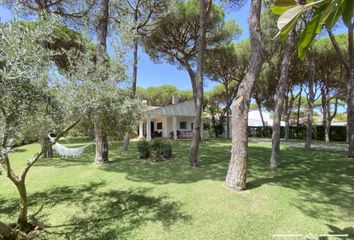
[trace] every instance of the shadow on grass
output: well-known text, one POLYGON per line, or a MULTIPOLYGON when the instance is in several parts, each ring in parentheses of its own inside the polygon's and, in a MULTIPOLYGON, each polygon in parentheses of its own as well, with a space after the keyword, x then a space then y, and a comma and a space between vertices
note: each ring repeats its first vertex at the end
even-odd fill
MULTIPOLYGON (((39 235, 38 239, 67 239, 84 240, 88 239, 92 240, 99 239, 129 239, 134 229, 149 222, 154 222, 162 224, 166 228, 168 228, 178 221, 190 221, 191 217, 185 214, 180 210, 181 204, 171 200, 165 196, 151 196, 149 193, 150 189, 144 188, 122 191, 104 189, 105 184, 101 182, 73 187, 69 186, 53 188, 47 191, 34 193, 29 196, 30 204, 30 209, 34 211, 29 218, 34 222, 46 223, 49 217, 56 219, 56 216, 49 216, 46 210, 50 209, 51 214, 56 213, 60 218, 62 211, 67 212, 66 208, 70 209, 66 219, 61 223, 56 225, 44 224, 44 231, 39 235)), ((7 207, 3 210, 3 204, 1 211, 6 211, 7 214, 17 214, 18 207, 18 202, 14 201, 0 202, 0 204, 5 203, 7 207)))
MULTIPOLYGON (((248 189, 252 191, 265 185, 270 185, 288 188, 295 190, 297 194, 295 201, 290 203, 311 217, 326 219, 332 222, 338 220, 349 220, 354 214, 354 161, 346 157, 344 153, 329 152, 322 150, 305 151, 299 148, 286 146, 281 151, 281 164, 278 170, 273 171, 269 170, 270 149, 267 143, 251 144, 249 151, 249 168, 248 189)), ((231 145, 229 140, 218 140, 203 141, 200 152, 200 167, 196 169, 190 169, 188 162, 188 153, 191 142, 179 141, 173 143, 173 150, 174 158, 168 161, 160 162, 154 162, 136 159, 137 151, 136 142, 131 143, 128 152, 124 152, 117 143, 111 145, 110 152, 111 163, 104 167, 100 167, 100 171, 123 173, 128 180, 138 182, 149 182, 155 184, 177 183, 181 184, 207 180, 220 181, 221 186, 225 178, 230 158, 231 145)), ((57 160, 58 167, 87 164, 92 164, 94 155, 94 147, 90 147, 81 158, 70 160, 57 160)), ((45 164, 52 164, 48 160, 45 164)))
MULTIPOLYGON (((338 239, 349 240, 353 240, 354 238, 354 228, 352 227, 344 228, 342 229, 332 225, 328 224, 327 225, 330 230, 330 232, 328 232, 328 235, 344 235, 342 236, 335 237, 338 239)), ((334 237, 330 237, 325 236, 327 237, 319 237, 319 240, 327 240, 334 239, 334 237)))
POLYGON ((292 204, 309 216, 316 218, 321 218, 333 222, 339 220, 347 221, 353 218, 354 212, 354 160, 346 157, 345 154, 315 150, 316 151, 306 151, 295 148, 288 147, 281 151, 281 158, 283 159, 279 168, 275 171, 271 171, 267 169, 262 173, 257 162, 257 156, 252 155, 250 162, 256 165, 251 167, 251 180, 247 185, 250 190, 258 188, 264 185, 274 185, 294 189, 297 193, 300 199, 292 203, 292 204))

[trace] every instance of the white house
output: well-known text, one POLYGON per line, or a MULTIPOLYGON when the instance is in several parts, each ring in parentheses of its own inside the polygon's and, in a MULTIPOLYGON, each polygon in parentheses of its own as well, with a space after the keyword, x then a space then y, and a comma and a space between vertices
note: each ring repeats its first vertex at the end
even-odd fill
MULTIPOLYGON (((193 125, 195 113, 194 101, 190 101, 179 103, 177 96, 172 96, 172 105, 161 107, 148 106, 148 109, 145 115, 141 120, 139 126, 139 138, 145 137, 149 142, 154 134, 164 138, 172 137, 177 140, 177 134, 181 134, 178 137, 183 138, 192 138, 193 125)), ((248 115, 248 127, 261 127, 263 126, 260 113, 259 111, 250 111, 248 115)), ((202 138, 208 137, 209 120, 206 118, 202 118, 201 132, 202 138)), ((263 119, 266 126, 273 126, 273 121, 270 117, 270 112, 263 112, 263 119)), ((224 136, 226 133, 226 124, 224 127, 224 136)), ((282 120, 281 126, 285 126, 285 124, 282 120)), ((232 128, 230 119, 230 130, 232 128)))
MULTIPOLYGON (((181 138, 191 138, 192 134, 195 111, 194 102, 190 101, 181 103, 178 103, 176 97, 173 97, 172 104, 164 107, 156 107, 148 106, 148 109, 144 117, 140 122, 139 127, 139 138, 146 137, 146 140, 150 141, 152 137, 152 134, 159 134, 161 137, 166 138, 171 137, 172 133, 175 139, 177 139, 177 132, 179 132, 181 138)), ((208 122, 205 118, 202 122, 201 134, 203 138, 208 137, 208 132, 206 128, 208 127, 208 122)))

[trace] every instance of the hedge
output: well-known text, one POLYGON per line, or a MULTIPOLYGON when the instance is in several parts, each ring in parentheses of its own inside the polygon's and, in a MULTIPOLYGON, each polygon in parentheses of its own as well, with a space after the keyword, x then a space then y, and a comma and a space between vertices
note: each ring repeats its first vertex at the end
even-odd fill
MULTIPOLYGON (((262 127, 249 127, 248 129, 248 133, 249 137, 270 138, 272 137, 272 127, 268 126, 264 128, 262 127)), ((346 141, 346 133, 347 131, 346 126, 331 126, 330 131, 330 140, 333 141, 346 141)), ((302 126, 290 126, 289 129, 289 138, 292 139, 299 139, 304 140, 306 137, 306 126, 300 125, 302 126)), ((324 126, 313 126, 312 135, 313 133, 313 139, 316 140, 324 140, 325 138, 325 131, 324 126)), ((281 126, 281 138, 284 138, 285 134, 285 127, 281 126)))

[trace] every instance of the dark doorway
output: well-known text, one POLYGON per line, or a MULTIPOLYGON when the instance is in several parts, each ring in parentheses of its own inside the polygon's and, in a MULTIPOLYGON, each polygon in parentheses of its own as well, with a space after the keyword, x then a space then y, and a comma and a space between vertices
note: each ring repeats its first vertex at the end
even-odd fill
POLYGON ((151 121, 151 133, 154 133, 154 123, 155 122, 151 121))

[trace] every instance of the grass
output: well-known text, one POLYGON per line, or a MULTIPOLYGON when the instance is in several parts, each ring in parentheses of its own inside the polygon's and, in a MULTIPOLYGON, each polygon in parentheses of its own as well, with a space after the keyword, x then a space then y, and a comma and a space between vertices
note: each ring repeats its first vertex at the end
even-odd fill
MULTIPOLYGON (((248 190, 243 192, 234 192, 223 186, 230 156, 231 143, 227 140, 210 140, 202 143, 200 152, 201 166, 197 169, 189 169, 188 164, 189 141, 174 142, 174 160, 156 163, 136 159, 136 143, 132 143, 128 153, 123 152, 117 142, 111 145, 110 164, 100 168, 93 164, 94 146, 90 146, 82 157, 74 159, 64 158, 42 159, 30 171, 27 182, 30 205, 30 218, 45 224, 45 230, 39 239, 221 239, 273 239, 273 234, 311 234, 308 239, 335 239, 326 237, 319 237, 318 234, 348 234, 347 239, 354 239, 354 160, 346 158, 345 153, 313 150, 306 152, 299 148, 283 146, 281 153, 282 159, 280 168, 275 171, 268 170, 268 163, 270 156, 270 142, 250 142, 248 190)), ((8 222, 14 222, 18 212, 18 204, 17 193, 14 187, 4 176, 0 176, 0 218, 8 222)), ((13 165, 17 171, 23 167, 26 159, 30 158, 38 149, 38 145, 34 144, 18 148, 11 156, 13 165)), ((85 144, 82 140, 71 141, 73 147, 85 144)))

